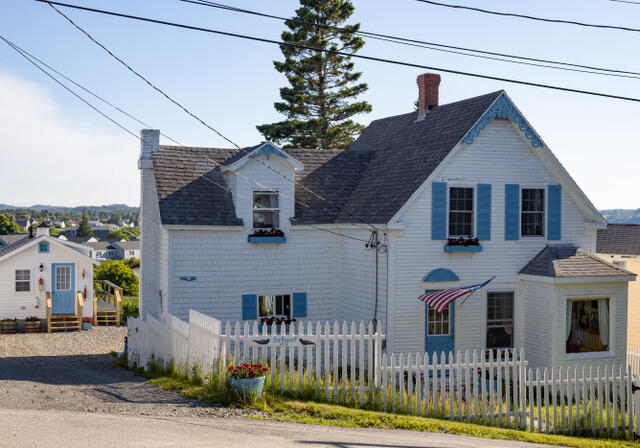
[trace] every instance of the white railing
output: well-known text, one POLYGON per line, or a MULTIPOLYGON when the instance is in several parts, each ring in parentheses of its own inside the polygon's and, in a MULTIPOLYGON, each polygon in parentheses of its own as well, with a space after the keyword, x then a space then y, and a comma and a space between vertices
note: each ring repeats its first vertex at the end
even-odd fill
POLYGON ((383 334, 375 332, 371 323, 299 323, 281 327, 244 323, 221 325, 220 321, 191 310, 188 323, 167 314, 161 322, 149 316, 146 321, 130 318, 128 353, 129 363, 145 367, 151 360, 166 367, 170 363, 190 369, 196 366, 205 377, 217 367, 246 362, 268 364, 270 385, 273 390, 315 390, 317 396, 336 403, 368 404, 370 408, 396 413, 436 417, 487 425, 549 433, 580 434, 630 438, 634 432, 634 409, 632 391, 632 373, 640 356, 639 350, 629 349, 629 365, 565 367, 552 369, 529 369, 523 349, 446 353, 430 356, 421 353, 382 355, 383 334), (285 337, 294 344, 285 346, 273 340, 274 335, 285 337))
POLYGON ((627 363, 631 368, 631 372, 635 375, 640 375, 640 347, 628 345, 627 348, 627 363))

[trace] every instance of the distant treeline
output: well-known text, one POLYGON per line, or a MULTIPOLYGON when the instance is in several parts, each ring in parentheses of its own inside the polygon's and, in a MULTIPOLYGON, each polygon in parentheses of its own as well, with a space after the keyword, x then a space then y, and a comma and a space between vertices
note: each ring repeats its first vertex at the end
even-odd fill
POLYGON ((31 217, 36 219, 41 222, 47 220, 68 222, 81 220, 83 215, 88 215, 90 220, 98 220, 104 223, 108 223, 120 225, 123 222, 138 226, 138 221, 139 207, 131 207, 124 204, 116 204, 100 206, 90 206, 68 207, 45 205, 36 205, 28 207, 17 207, 0 204, 0 213, 11 215, 15 217, 20 216, 31 217))

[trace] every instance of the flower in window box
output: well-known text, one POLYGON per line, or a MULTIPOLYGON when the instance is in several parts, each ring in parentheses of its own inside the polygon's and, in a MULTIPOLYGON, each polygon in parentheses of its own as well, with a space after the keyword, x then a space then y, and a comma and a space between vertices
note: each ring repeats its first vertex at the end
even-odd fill
POLYGON ((480 246, 478 238, 470 238, 460 237, 458 238, 448 238, 447 241, 447 246, 480 246))
POLYGON ((284 237, 284 233, 279 229, 272 228, 268 230, 266 229, 259 229, 255 230, 252 234, 248 235, 251 237, 284 237))

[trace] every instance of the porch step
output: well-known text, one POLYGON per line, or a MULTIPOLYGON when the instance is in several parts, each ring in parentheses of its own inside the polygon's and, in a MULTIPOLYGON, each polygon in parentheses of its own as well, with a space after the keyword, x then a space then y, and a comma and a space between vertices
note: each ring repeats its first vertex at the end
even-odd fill
POLYGON ((51 315, 50 320, 49 326, 50 332, 55 332, 80 331, 82 323, 80 319, 76 315, 72 314, 58 314, 56 315, 51 315))
POLYGON ((117 320, 117 313, 114 309, 114 311, 98 311, 96 314, 96 325, 107 326, 116 326, 120 324, 117 320))

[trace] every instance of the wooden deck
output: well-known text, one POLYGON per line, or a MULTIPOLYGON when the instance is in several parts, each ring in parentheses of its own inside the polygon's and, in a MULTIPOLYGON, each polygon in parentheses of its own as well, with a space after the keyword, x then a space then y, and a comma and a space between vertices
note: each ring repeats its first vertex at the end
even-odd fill
POLYGON ((117 326, 121 325, 122 317, 122 288, 106 280, 97 280, 93 282, 99 287, 94 294, 93 306, 94 320, 94 325, 113 326, 117 326))
POLYGON ((82 330, 82 316, 84 301, 81 291, 77 291, 76 296, 76 314, 52 314, 52 301, 50 292, 47 291, 46 296, 46 306, 47 328, 47 332, 57 332, 80 331, 82 330))

